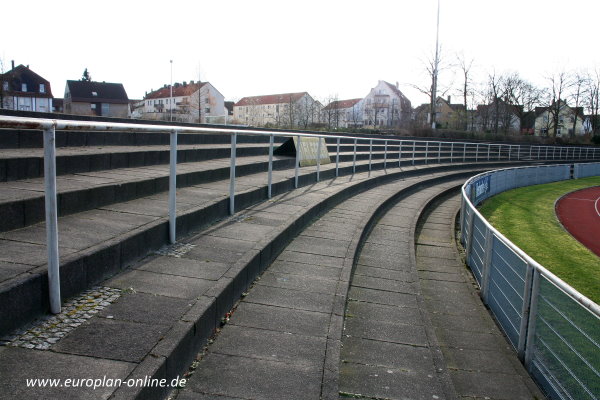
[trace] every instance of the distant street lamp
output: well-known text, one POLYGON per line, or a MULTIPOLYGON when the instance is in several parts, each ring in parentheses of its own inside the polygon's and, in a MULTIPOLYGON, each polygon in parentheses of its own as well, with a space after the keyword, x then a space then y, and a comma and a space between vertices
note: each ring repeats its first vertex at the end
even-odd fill
POLYGON ((170 116, 170 120, 172 123, 173 119, 173 111, 172 107, 173 99, 173 81, 172 77, 173 65, 173 60, 170 60, 170 97, 169 102, 170 116))

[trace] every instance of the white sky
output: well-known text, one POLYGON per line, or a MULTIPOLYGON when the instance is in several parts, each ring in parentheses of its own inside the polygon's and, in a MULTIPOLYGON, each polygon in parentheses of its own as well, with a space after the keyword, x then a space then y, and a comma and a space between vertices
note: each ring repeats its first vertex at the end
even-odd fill
MULTIPOLYGON (((0 56, 9 70, 11 60, 23 64, 50 81, 54 97, 63 97, 66 79, 78 80, 87 66, 94 80, 123 83, 130 98, 142 98, 144 93, 170 82, 170 60, 173 59, 173 81, 208 80, 229 100, 238 100, 245 96, 306 91, 322 102, 335 94, 340 99, 364 97, 379 79, 400 83, 400 88, 416 107, 427 99, 409 84, 428 85, 423 63, 434 53, 437 0, 304 0, 300 1, 250 0, 119 0, 104 0, 99 2, 31 0, 25 3, 5 2, 2 7, 2 37, 0 41, 0 56)), ((473 72, 484 78, 488 72, 518 71, 525 78, 544 86, 544 76, 561 69, 594 68, 600 64, 600 53, 597 40, 600 30, 596 22, 600 9, 599 0, 441 0, 440 40, 446 60, 454 62, 457 51, 474 60, 473 72)), ((441 83, 449 84, 450 74, 446 74, 441 83)), ((458 74, 454 79, 457 87, 460 82, 458 74)))

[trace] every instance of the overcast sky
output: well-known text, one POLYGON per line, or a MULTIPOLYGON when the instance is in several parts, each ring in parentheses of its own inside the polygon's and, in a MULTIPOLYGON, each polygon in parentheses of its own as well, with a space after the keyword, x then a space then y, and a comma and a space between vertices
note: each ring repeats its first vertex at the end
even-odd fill
MULTIPOLYGON (((66 80, 79 80, 87 67, 94 81, 122 82, 130 98, 141 98, 148 92, 170 82, 170 60, 173 60, 173 81, 208 80, 229 100, 238 100, 245 96, 307 91, 321 102, 334 95, 341 99, 364 97, 381 80, 400 84, 400 88, 416 107, 427 99, 410 85, 427 86, 424 63, 434 53, 437 0, 304 0, 300 1, 250 0, 178 0, 162 1, 104 0, 99 2, 30 0, 25 3, 5 2, 2 6, 2 38, 0 42, 0 56, 9 70, 11 60, 23 64, 50 81, 54 97, 63 97, 66 80)), ((595 20, 600 13, 600 0, 441 0, 440 41, 445 61, 454 61, 457 52, 474 61, 473 71, 483 78, 488 72, 518 71, 523 77, 543 86, 544 76, 561 69, 595 68, 600 65, 598 42, 600 30, 595 20)), ((440 84, 448 84, 453 75, 447 72, 440 84)))

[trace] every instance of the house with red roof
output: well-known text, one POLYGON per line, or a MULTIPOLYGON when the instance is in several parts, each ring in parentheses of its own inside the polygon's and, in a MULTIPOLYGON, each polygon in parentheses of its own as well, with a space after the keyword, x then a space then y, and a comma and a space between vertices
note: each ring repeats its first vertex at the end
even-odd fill
POLYGON ((241 124, 255 126, 270 126, 307 129, 310 125, 319 122, 319 117, 322 107, 320 103, 316 101, 306 92, 298 92, 296 93, 290 93, 245 97, 243 98, 234 105, 234 122, 241 124))
POLYGON ((224 104, 224 97, 213 85, 208 82, 189 82, 184 81, 183 83, 175 83, 172 87, 169 85, 165 85, 160 89, 147 93, 144 99, 144 106, 141 118, 147 119, 194 123, 210 123, 219 118, 224 119, 228 114, 224 104))
POLYGON ((11 70, 3 74, 0 74, 0 108, 15 110, 45 112, 52 112, 52 103, 53 97, 49 81, 32 71, 29 66, 19 65, 16 68, 13 61, 11 70))
POLYGON ((327 125, 328 129, 335 128, 360 128, 363 124, 363 99, 357 98, 358 99, 338 100, 332 101, 322 109, 321 117, 321 121, 327 125))

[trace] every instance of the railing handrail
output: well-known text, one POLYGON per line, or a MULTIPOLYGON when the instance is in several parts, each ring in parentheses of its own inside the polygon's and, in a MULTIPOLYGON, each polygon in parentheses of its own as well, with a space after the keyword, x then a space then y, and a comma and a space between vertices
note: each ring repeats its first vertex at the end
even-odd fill
POLYGON ((476 175, 467 180, 460 190, 464 201, 470 206, 472 212, 479 217, 486 227, 499 239, 508 247, 561 290, 567 294, 572 298, 592 312, 596 317, 600 318, 600 306, 593 301, 582 294, 536 261, 530 256, 507 238, 490 224, 482 215, 473 204, 466 192, 466 187, 474 181, 482 177, 507 170, 533 168, 553 167, 569 165, 571 164, 557 164, 549 166, 528 166, 508 168, 504 168, 486 172, 476 175))
POLYGON ((180 133, 217 133, 261 136, 298 137, 311 137, 355 140, 370 140, 380 142, 391 141, 401 143, 406 142, 452 144, 482 145, 504 147, 529 147, 577 149, 595 149, 590 146, 561 146, 551 145, 496 143, 484 142, 430 140, 423 138, 402 139, 356 136, 308 133, 293 131, 239 129, 228 127, 196 127, 172 125, 161 125, 115 122, 107 122, 40 118, 9 116, 0 115, 0 127, 32 129, 44 129, 52 126, 57 130, 77 130, 128 131, 164 133, 170 133, 174 131, 180 133))

